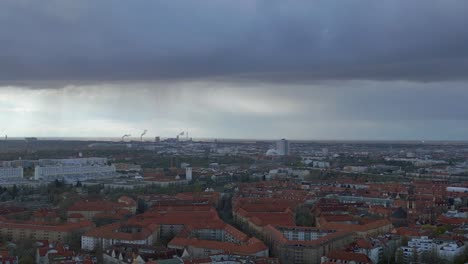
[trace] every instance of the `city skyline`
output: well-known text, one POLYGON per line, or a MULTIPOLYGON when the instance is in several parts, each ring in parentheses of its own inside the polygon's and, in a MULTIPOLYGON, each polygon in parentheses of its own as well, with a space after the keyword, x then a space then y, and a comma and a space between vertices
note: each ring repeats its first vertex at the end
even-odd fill
POLYGON ((198 138, 233 138, 322 140, 468 140, 468 107, 467 103, 468 35, 466 31, 468 3, 461 1, 395 1, 377 4, 370 1, 351 1, 346 3, 329 1, 297 1, 293 4, 280 1, 207 1, 187 2, 141 1, 115 3, 88 1, 47 1, 43 3, 7 0, 0 3, 0 30, 2 34, 0 48, 0 135, 50 137, 119 137, 124 134, 137 135, 147 128, 150 136, 173 137, 182 130, 190 130, 190 136, 198 138))

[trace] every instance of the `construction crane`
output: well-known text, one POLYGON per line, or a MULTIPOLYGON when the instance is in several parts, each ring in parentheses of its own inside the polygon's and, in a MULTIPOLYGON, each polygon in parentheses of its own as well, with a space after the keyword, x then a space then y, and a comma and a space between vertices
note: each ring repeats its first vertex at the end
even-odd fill
POLYGON ((147 129, 145 129, 140 136, 140 139, 141 143, 143 140, 143 136, 147 133, 147 129))
POLYGON ((121 141, 124 141, 126 137, 130 137, 132 135, 128 134, 126 134, 122 136, 121 141))

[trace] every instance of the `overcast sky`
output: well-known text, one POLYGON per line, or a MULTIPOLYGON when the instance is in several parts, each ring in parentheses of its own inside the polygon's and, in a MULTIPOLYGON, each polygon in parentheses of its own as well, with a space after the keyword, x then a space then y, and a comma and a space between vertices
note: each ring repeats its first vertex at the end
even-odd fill
POLYGON ((168 1, 148 0, 121 1, 105 0, 1 0, 0 6, 0 134, 14 136, 119 136, 126 134, 138 135, 144 129, 148 129, 148 136, 172 136, 188 128, 192 137, 245 138, 338 139, 403 139, 468 140, 468 0, 398 0, 386 1, 364 0, 284 1, 226 0, 168 1))

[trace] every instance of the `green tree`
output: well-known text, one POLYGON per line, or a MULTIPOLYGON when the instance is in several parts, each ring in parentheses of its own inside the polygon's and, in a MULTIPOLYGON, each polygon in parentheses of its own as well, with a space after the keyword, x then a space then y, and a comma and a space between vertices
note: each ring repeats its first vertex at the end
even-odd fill
POLYGON ((416 248, 414 248, 412 249, 411 262, 414 263, 419 263, 420 258, 419 255, 419 254, 416 248))
POLYGON ((308 208, 304 206, 297 207, 295 217, 296 225, 301 226, 314 226, 314 218, 309 208, 308 208))
POLYGON ((421 256, 421 262, 425 263, 438 264, 444 264, 445 262, 438 254, 436 250, 437 249, 433 249, 423 253, 421 256))
POLYGON ((397 264, 402 264, 406 263, 404 261, 404 254, 402 249, 401 248, 396 251, 395 262, 397 264))
POLYGON ((82 183, 78 180, 75 186, 76 187, 82 187, 82 183))
POLYGON ((455 258, 454 261, 455 264, 463 264, 468 262, 468 246, 465 246, 465 249, 463 253, 455 258))
POLYGON ((435 236, 439 236, 443 234, 447 231, 447 228, 444 226, 440 226, 436 228, 435 231, 435 236))
POLYGON ((11 189, 10 194, 13 200, 14 199, 18 196, 19 191, 17 186, 15 183, 11 189))
POLYGON ((14 250, 14 255, 20 256, 19 263, 26 263, 24 264, 34 263, 34 260, 32 256, 34 256, 35 252, 35 250, 34 243, 32 239, 25 239, 18 241, 14 250))
POLYGON ((199 182, 198 181, 196 182, 195 183, 193 187, 194 192, 198 193, 201 192, 202 192, 202 188, 199 182))
POLYGON ((83 233, 84 232, 76 231, 72 231, 70 235, 66 237, 65 242, 65 243, 69 245, 71 249, 76 250, 80 249, 81 247, 81 237, 83 233))
POLYGON ((409 238, 407 236, 403 236, 401 240, 401 245, 403 246, 407 246, 408 244, 409 238))
POLYGON ((18 263, 21 264, 34 264, 34 260, 32 256, 33 255, 25 255, 20 258, 18 263))
POLYGON ((137 214, 141 214, 145 212, 147 208, 145 201, 141 199, 138 199, 137 202, 137 207, 136 212, 137 214))

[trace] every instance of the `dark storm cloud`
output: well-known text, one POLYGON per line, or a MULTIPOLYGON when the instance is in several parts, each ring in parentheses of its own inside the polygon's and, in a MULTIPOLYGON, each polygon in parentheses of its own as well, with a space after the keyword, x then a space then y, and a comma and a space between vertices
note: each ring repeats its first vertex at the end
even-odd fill
POLYGON ((466 79, 468 66, 468 15, 468 1, 410 0, 385 1, 225 1, 221 0, 187 1, 79 1, 57 0, 38 1, 20 0, 0 1, 0 80, 2 84, 28 85, 37 84, 115 81, 188 80, 194 79, 240 81, 308 82, 312 80, 356 79, 433 81, 466 79))

